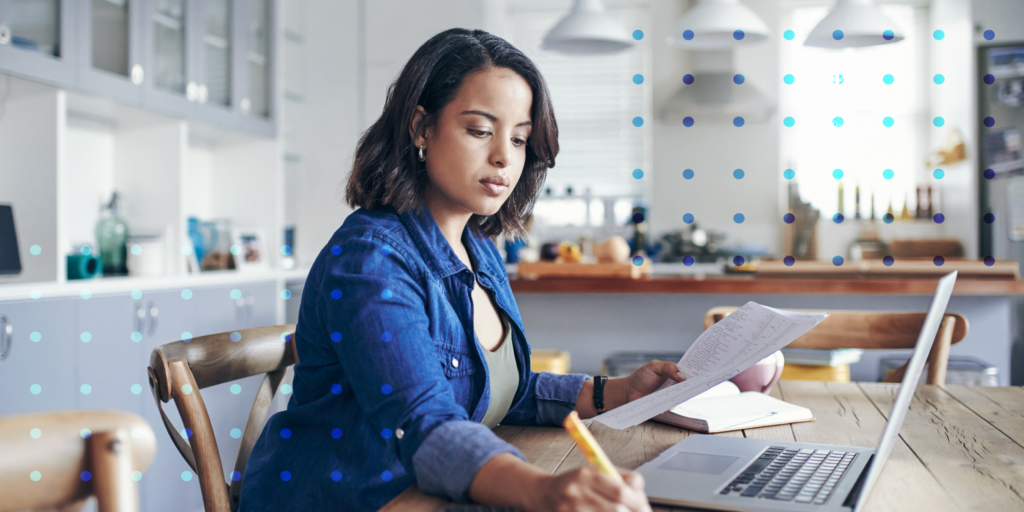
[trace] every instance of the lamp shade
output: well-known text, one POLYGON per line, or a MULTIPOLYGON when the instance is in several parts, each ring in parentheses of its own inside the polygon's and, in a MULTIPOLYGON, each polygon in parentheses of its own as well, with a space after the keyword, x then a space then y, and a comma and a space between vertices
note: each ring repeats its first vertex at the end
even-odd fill
POLYGON ((836 5, 811 31, 804 43, 805 46, 832 48, 860 47, 893 43, 903 40, 905 36, 892 20, 885 16, 872 0, 837 0, 836 5))
POLYGON ((737 0, 699 0, 696 6, 690 9, 676 24, 671 35, 666 41, 670 45, 682 48, 703 50, 732 48, 737 46, 756 43, 766 40, 770 34, 769 28, 755 12, 737 0))
POLYGON ((575 0, 574 6, 568 15, 557 23, 545 37, 540 48, 546 50, 575 55, 595 55, 616 53, 632 47, 636 43, 629 33, 607 13, 601 0, 575 0))

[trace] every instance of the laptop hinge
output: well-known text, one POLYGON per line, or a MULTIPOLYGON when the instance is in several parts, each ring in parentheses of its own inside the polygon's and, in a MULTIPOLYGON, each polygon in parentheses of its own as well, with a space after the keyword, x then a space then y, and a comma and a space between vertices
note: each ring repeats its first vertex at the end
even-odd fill
POLYGON ((870 470, 876 454, 872 454, 851 490, 843 504, 844 507, 854 508, 855 505, 865 482, 866 477, 870 470))

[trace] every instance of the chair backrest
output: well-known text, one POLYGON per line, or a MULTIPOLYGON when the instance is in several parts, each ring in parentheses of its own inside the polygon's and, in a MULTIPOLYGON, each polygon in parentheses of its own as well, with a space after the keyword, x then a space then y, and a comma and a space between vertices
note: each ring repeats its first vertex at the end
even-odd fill
MULTIPOLYGON (((808 332, 790 343, 786 348, 819 349, 857 348, 866 349, 913 349, 926 318, 927 312, 885 312, 828 310, 830 316, 808 332)), ((944 385, 950 346, 964 340, 969 330, 968 320, 961 314, 946 312, 928 359, 928 384, 944 385)), ((739 307, 716 307, 707 311, 704 317, 705 330, 739 307)), ((886 378, 886 382, 897 382, 901 380, 907 364, 886 378)))
POLYGON ((294 339, 295 325, 276 325, 220 333, 164 344, 153 350, 148 370, 150 386, 167 431, 181 454, 198 476, 205 510, 209 512, 235 512, 238 507, 242 478, 226 483, 218 448, 208 413, 199 389, 259 374, 265 373, 244 431, 234 470, 243 476, 248 457, 261 432, 272 401, 288 367, 298 362, 294 339), (192 434, 187 445, 164 412, 161 403, 168 403, 172 398, 185 426, 192 434))
POLYGON ((137 512, 139 508, 138 489, 133 472, 144 473, 154 458, 157 441, 148 423, 138 415, 120 411, 61 411, 19 415, 0 418, 0 512, 47 509, 78 510, 90 496, 97 496, 98 512, 137 512))

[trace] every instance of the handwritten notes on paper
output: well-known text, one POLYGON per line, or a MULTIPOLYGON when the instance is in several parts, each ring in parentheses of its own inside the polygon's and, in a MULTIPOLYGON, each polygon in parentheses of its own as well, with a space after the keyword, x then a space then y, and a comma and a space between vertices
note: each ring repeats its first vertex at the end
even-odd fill
POLYGON ((668 381, 655 392, 598 416, 593 419, 617 430, 636 425, 670 409, 681 403, 734 376, 807 332, 827 317, 827 313, 801 313, 775 309, 752 302, 748 302, 705 331, 686 352, 677 365, 687 380, 681 382, 668 381))

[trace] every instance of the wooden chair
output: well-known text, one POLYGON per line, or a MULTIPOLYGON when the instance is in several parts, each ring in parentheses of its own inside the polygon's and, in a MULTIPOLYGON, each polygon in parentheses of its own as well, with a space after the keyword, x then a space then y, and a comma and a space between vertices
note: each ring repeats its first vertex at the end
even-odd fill
POLYGON ((148 370, 150 387, 168 433, 183 457, 198 476, 205 512, 235 512, 238 508, 242 478, 226 483, 218 447, 200 390, 212 386, 262 373, 266 374, 261 384, 244 431, 234 470, 244 476, 245 465, 253 447, 263 428, 272 401, 288 367, 298 362, 294 339, 295 325, 278 325, 227 332, 192 338, 189 342, 177 341, 161 345, 153 350, 148 370), (160 402, 167 403, 172 398, 185 426, 192 434, 187 443, 165 414, 160 402))
MULTIPOLYGON (((860 348, 865 349, 913 349, 915 345, 926 316, 926 312, 909 312, 901 313, 828 310, 830 316, 808 332, 790 343, 786 348, 817 349, 860 348)), ((966 338, 969 327, 967 319, 960 314, 946 312, 944 316, 928 359, 927 385, 944 385, 950 347, 966 338)), ((707 311, 704 317, 704 329, 708 328, 738 308, 734 307, 716 307, 707 311)), ((885 378, 884 382, 901 382, 910 360, 885 378)))
POLYGON ((145 420, 137 415, 119 411, 62 411, 11 416, 0 419, 0 512, 10 512, 27 510, 68 512, 81 510, 90 496, 97 496, 98 512, 137 512, 139 508, 138 488, 132 472, 144 473, 154 458, 156 443, 153 431, 145 420), (83 437, 83 429, 89 429, 88 437, 83 437))

